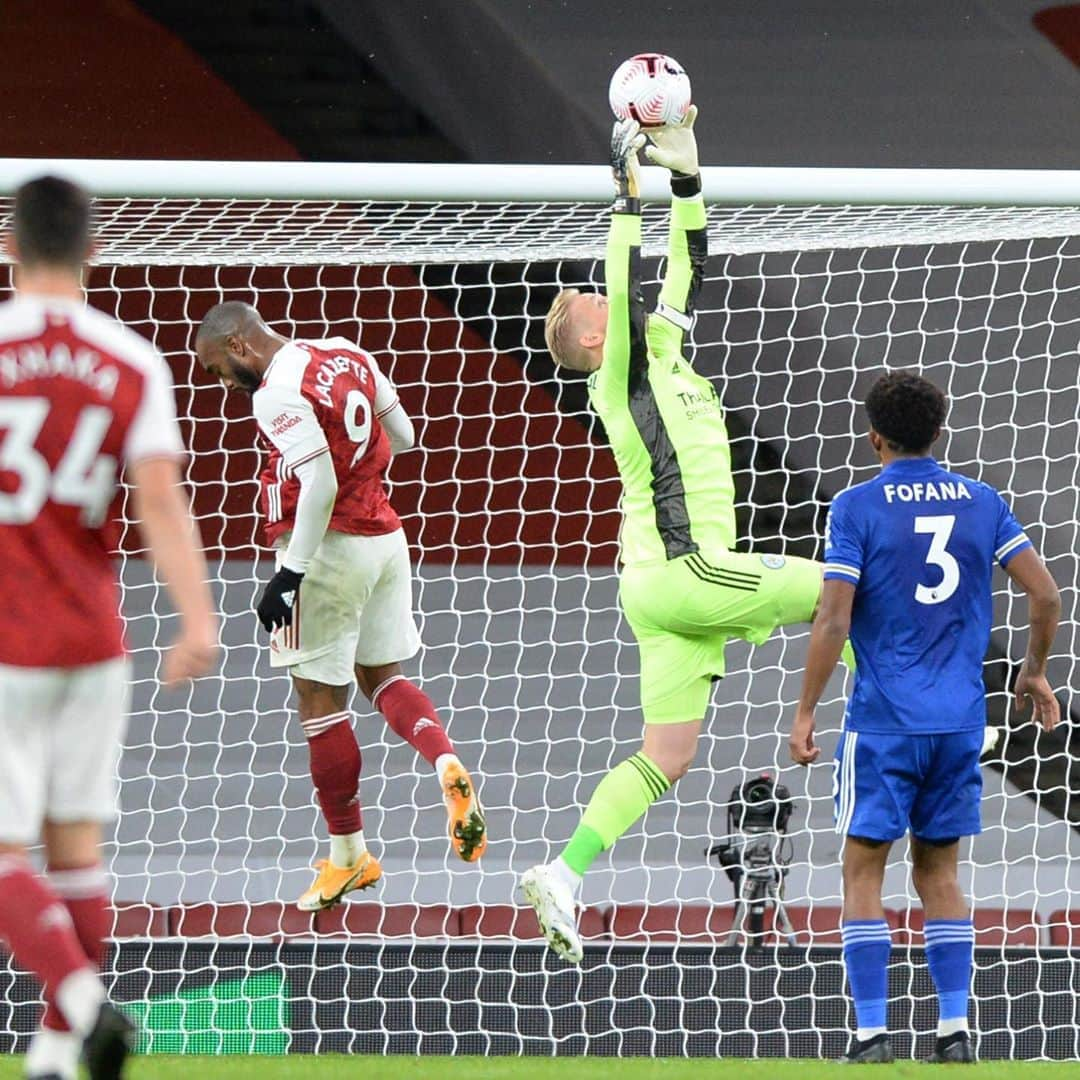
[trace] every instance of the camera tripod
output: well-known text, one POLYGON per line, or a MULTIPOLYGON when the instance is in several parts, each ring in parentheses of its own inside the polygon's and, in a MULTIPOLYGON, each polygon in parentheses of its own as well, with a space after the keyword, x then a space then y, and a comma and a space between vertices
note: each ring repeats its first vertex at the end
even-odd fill
POLYGON ((750 946, 764 945, 765 927, 765 914, 770 906, 774 911, 774 925, 778 934, 782 934, 790 948, 796 946, 795 932, 781 895, 781 888, 786 869, 777 863, 772 838, 762 835, 745 843, 742 854, 743 867, 736 893, 735 914, 727 943, 729 947, 736 946, 740 932, 750 946))
POLYGON ((774 909, 774 926, 791 948, 796 946, 795 932, 782 899, 782 886, 791 860, 790 851, 784 856, 787 828, 794 806, 788 790, 766 772, 746 780, 733 789, 727 808, 728 836, 707 850, 707 854, 717 858, 732 884, 735 894, 735 913, 727 945, 735 946, 740 933, 745 936, 747 945, 759 947, 764 944, 766 910, 774 909))

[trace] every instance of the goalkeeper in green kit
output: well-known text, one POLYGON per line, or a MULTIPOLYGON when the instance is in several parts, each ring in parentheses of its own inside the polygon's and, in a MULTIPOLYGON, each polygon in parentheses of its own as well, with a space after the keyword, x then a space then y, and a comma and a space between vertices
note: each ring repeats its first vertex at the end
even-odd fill
POLYGON ((641 749, 609 772, 599 783, 571 840, 556 861, 527 870, 520 883, 523 896, 535 908, 545 937, 558 955, 575 962, 583 955, 575 917, 577 891, 587 868, 690 768, 708 705, 712 681, 725 672, 724 649, 729 637, 763 643, 779 625, 811 622, 821 590, 822 566, 810 560, 736 553, 735 494, 724 414, 716 389, 683 358, 683 340, 690 327, 707 255, 706 219, 693 126, 697 108, 691 107, 682 124, 649 130, 650 146, 634 120, 619 121, 612 132, 611 161, 616 187, 606 254, 606 296, 567 289, 556 298, 545 322, 546 343, 558 365, 587 374, 590 402, 604 424, 623 484, 620 603, 639 645, 644 736, 641 749), (655 311, 647 315, 640 282, 640 213, 637 154, 644 146, 647 157, 671 171, 672 205, 667 270, 655 311))

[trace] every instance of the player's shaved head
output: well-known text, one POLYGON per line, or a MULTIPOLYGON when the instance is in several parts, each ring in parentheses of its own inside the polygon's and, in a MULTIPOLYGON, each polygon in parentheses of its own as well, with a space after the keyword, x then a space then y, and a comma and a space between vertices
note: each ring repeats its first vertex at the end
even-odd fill
POLYGON ((211 308, 203 318, 196 333, 195 350, 199 362, 205 371, 220 380, 229 389, 237 388, 252 393, 260 386, 263 374, 273 356, 286 340, 267 326, 257 310, 252 305, 239 301, 226 301, 211 308))
POLYGON ((871 389, 866 399, 865 405, 871 426, 886 442, 893 452, 907 454, 925 454, 939 435, 947 414, 947 402, 944 394, 932 383, 914 372, 899 370, 881 376, 871 389))
POLYGON ((266 329, 266 325, 259 313, 252 305, 239 301, 226 301, 213 306, 203 318, 196 335, 196 348, 205 343, 221 343, 231 336, 245 338, 253 332, 266 329))
POLYGON ((89 258, 91 247, 90 229, 91 203, 88 193, 76 183, 54 176, 47 175, 22 184, 14 194, 13 233, 19 263, 26 267, 54 267, 77 270, 89 258))

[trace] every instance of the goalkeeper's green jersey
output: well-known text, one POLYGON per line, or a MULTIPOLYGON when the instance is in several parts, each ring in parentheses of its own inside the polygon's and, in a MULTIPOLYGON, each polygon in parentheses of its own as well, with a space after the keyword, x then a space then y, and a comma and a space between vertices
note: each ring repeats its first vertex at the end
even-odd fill
POLYGON ((735 546, 734 488, 729 444, 722 407, 712 382, 695 372, 682 353, 684 332, 689 328, 695 295, 700 287, 707 250, 706 218, 703 199, 699 195, 687 199, 673 198, 667 269, 656 312, 647 317, 640 282, 640 214, 613 212, 606 254, 606 281, 609 309, 603 363, 588 380, 590 401, 604 424, 623 484, 621 551, 625 566, 673 559, 697 551, 726 551, 735 546))

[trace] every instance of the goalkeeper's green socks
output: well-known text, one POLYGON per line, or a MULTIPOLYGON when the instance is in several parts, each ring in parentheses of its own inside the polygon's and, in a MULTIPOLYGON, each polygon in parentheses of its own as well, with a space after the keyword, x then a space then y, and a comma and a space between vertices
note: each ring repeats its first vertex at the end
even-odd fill
POLYGON ((583 876, 600 853, 607 849, 641 817, 652 803, 659 799, 670 787, 670 782, 661 769, 641 751, 613 768, 600 782, 593 794, 578 826, 559 859, 577 877, 583 876))

